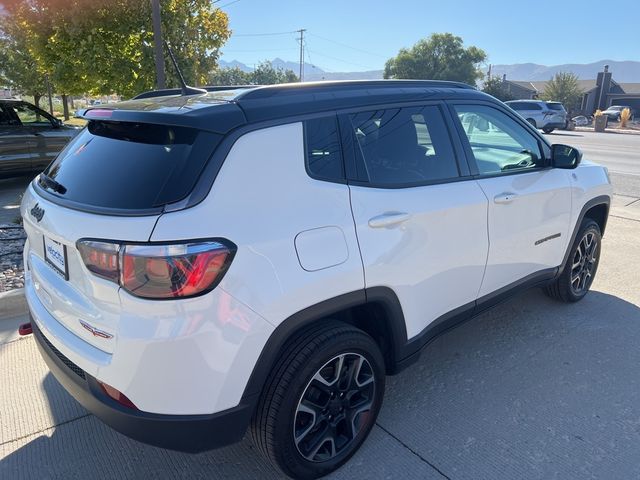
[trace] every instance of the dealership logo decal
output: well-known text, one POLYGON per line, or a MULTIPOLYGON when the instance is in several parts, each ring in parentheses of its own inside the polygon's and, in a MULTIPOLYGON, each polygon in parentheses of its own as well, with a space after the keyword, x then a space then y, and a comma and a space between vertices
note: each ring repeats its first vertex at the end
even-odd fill
POLYGON ((43 217, 45 212, 43 208, 39 207, 39 203, 35 203, 37 204, 30 210, 31 215, 39 222, 41 221, 43 217))
POLYGON ((93 336, 100 337, 100 338, 109 339, 113 338, 113 335, 110 334, 104 331, 100 330, 81 320, 79 320, 79 322, 82 326, 85 329, 93 334, 93 336))

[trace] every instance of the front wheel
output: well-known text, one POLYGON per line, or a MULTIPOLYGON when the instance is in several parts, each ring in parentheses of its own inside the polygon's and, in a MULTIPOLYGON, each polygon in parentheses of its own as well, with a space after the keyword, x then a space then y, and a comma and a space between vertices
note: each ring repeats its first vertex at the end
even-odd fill
POLYGON ((583 298, 589 290, 595 276, 599 262, 601 246, 601 233, 598 224, 590 219, 585 219, 571 249, 567 263, 559 277, 545 289, 546 293, 553 298, 566 302, 575 302, 583 298))
POLYGON ((544 133, 547 134, 548 134, 554 131, 556 129, 549 127, 544 127, 543 130, 544 133))
POLYGON ((302 332, 288 344, 267 382, 252 422, 251 431, 254 442, 263 455, 288 476, 301 479, 313 479, 326 475, 340 467, 357 451, 368 435, 375 422, 382 403, 385 383, 384 360, 377 345, 369 335, 347 324, 330 321, 323 326, 302 332))

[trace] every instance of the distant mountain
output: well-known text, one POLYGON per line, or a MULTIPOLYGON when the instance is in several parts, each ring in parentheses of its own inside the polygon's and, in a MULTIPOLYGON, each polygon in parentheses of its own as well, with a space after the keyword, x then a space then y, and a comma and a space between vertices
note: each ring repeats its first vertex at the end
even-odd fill
POLYGON ((245 64, 236 60, 233 60, 229 62, 220 59, 219 61, 218 59, 218 64, 220 68, 238 68, 241 70, 245 72, 250 72, 254 69, 245 64))
MULTIPOLYGON (((284 70, 292 70, 296 75, 299 74, 299 62, 290 61, 286 61, 279 58, 276 58, 270 61, 270 62, 274 68, 280 68, 284 70)), ((218 63, 221 68, 238 68, 243 71, 247 72, 251 72, 254 68, 236 60, 228 62, 224 60, 219 60, 218 63)), ((314 65, 304 62, 304 69, 305 79, 311 75, 315 76, 317 75, 321 76, 326 73, 323 69, 314 65)))
POLYGON ((602 60, 587 64, 567 64, 548 66, 531 63, 504 65, 492 65, 492 77, 500 77, 505 74, 507 79, 513 80, 530 81, 545 81, 549 79, 559 72, 571 72, 577 75, 579 79, 584 80, 596 78, 598 72, 603 70, 604 65, 609 65, 609 69, 612 73, 613 79, 618 82, 640 82, 640 62, 636 61, 623 61, 602 60))
MULTIPOLYGON (((604 65, 608 65, 615 81, 623 83, 632 82, 640 83, 640 61, 624 61, 602 60, 588 64, 566 64, 549 66, 531 63, 503 65, 492 65, 492 76, 501 77, 504 73, 510 80, 533 81, 546 81, 559 72, 571 72, 575 74, 582 80, 595 79, 598 72, 602 71, 604 65)), ((329 72, 316 65, 304 63, 305 81, 332 80, 383 79, 383 70, 377 70, 358 72, 329 72)), ((275 57, 271 62, 274 67, 293 70, 297 75, 299 71, 299 62, 287 61, 275 57)), ((228 62, 220 59, 219 64, 221 68, 230 67, 237 67, 246 72, 252 71, 254 68, 235 60, 228 62)))

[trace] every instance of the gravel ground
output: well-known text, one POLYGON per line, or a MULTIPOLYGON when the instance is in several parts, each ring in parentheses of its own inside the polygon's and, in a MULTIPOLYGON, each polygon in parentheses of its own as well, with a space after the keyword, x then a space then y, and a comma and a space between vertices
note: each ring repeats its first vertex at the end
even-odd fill
POLYGON ((22 254, 26 237, 24 231, 20 225, 10 223, 0 224, 0 292, 3 292, 18 288, 24 287, 24 276, 23 259, 22 254))

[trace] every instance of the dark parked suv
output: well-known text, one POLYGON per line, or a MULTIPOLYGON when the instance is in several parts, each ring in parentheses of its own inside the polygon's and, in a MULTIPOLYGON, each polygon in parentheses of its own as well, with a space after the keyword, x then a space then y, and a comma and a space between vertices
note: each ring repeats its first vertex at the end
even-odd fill
POLYGON ((41 109, 29 103, 20 100, 6 99, 0 99, 0 178, 4 178, 25 175, 35 175, 41 172, 73 137, 79 132, 78 128, 66 126, 60 121, 41 109))

